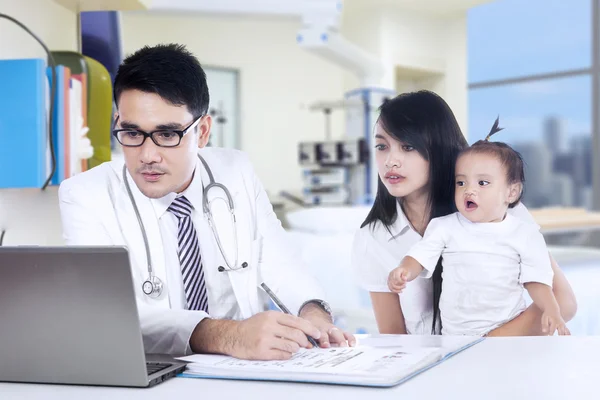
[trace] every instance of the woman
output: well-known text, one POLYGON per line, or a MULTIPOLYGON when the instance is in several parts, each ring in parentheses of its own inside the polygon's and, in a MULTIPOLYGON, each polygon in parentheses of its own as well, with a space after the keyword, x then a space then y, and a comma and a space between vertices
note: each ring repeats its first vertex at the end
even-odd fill
MULTIPOLYGON (((439 261, 432 279, 417 279, 407 286, 400 298, 394 293, 389 292, 387 281, 389 272, 396 267, 412 246, 421 239, 430 220, 456 211, 454 203, 454 167, 458 153, 468 145, 450 108, 442 98, 432 92, 421 91, 400 95, 382 105, 375 132, 376 150, 375 157, 379 175, 377 195, 373 207, 355 237, 353 248, 353 266, 361 283, 370 293, 375 315, 380 333, 403 333, 418 334, 439 333, 439 302, 441 291, 441 266, 439 261)), ((541 335, 541 311, 533 305, 511 321, 490 332, 489 336, 541 335)), ((559 304, 563 319, 568 322, 576 313, 576 301, 570 285, 551 255, 550 257, 554 273, 553 290, 559 304)), ((535 223, 525 206, 521 204, 509 210, 516 217, 535 223)))

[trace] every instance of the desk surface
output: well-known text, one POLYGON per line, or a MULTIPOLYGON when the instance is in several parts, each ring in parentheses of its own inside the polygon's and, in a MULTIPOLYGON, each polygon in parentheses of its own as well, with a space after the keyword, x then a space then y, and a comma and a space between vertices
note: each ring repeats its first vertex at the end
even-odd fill
POLYGON ((401 385, 387 389, 310 384, 253 382, 176 378, 149 389, 139 389, 0 383, 0 398, 6 399, 129 399, 133 400, 168 399, 226 399, 231 398, 249 400, 280 399, 291 400, 296 399, 337 398, 346 400, 359 399, 459 399, 464 400, 479 399, 580 399, 598 397, 597 384, 600 377, 600 337, 554 337, 519 338, 489 338, 401 385))
POLYGON ((530 209, 530 211, 535 220, 540 226, 542 233, 562 233, 593 230, 600 230, 600 213, 586 210, 582 208, 558 207, 548 207, 550 208, 530 209))

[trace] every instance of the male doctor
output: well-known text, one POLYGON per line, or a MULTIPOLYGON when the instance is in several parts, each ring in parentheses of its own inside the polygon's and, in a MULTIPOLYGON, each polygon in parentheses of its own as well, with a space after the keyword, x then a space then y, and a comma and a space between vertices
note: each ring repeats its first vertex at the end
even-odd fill
POLYGON ((317 284, 298 263, 298 256, 289 246, 283 229, 246 155, 236 150, 207 147, 212 118, 208 115, 209 95, 205 74, 196 58, 181 45, 161 45, 154 47, 144 47, 123 61, 114 82, 114 96, 118 111, 113 134, 122 146, 125 162, 108 162, 64 181, 60 187, 59 196, 64 238, 69 245, 126 245, 129 251, 146 352, 179 355, 194 353, 219 353, 245 359, 287 359, 302 347, 311 347, 307 335, 316 339, 321 347, 355 345, 355 337, 334 327, 330 310, 317 284), (266 310, 267 298, 260 286, 264 281, 292 314, 266 310))

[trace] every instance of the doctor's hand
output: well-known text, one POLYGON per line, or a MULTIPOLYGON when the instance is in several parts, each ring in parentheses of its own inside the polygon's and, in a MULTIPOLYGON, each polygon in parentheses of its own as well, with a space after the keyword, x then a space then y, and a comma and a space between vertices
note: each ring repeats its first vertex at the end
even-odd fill
POLYGON ((230 337, 231 342, 225 353, 237 358, 252 360, 283 360, 288 359, 301 348, 308 348, 312 347, 306 336, 309 335, 316 339, 320 339, 321 333, 318 328, 305 319, 275 311, 267 311, 255 315, 248 319, 241 321, 236 321, 233 330, 225 335, 230 337))
POLYGON ((331 316, 318 306, 311 304, 307 304, 302 310, 300 316, 319 329, 320 333, 320 338, 315 338, 321 348, 328 348, 332 346, 337 347, 354 347, 356 344, 356 338, 350 333, 343 331, 333 325, 331 316))

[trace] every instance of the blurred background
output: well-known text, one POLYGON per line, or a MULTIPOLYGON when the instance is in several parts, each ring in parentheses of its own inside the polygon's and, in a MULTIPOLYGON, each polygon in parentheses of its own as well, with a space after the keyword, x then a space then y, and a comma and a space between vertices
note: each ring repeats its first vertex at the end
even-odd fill
POLYGON ((351 241, 373 201, 377 178, 373 162, 372 128, 382 100, 403 92, 429 88, 442 96, 449 104, 470 144, 485 137, 497 115, 504 130, 498 136, 521 152, 526 162, 526 189, 524 201, 540 225, 551 250, 575 290, 579 305, 577 317, 568 324, 574 335, 600 334, 600 298, 595 284, 600 281, 600 5, 598 0, 220 0, 0 0, 0 12, 22 23, 47 46, 57 65, 54 77, 48 64, 49 56, 26 30, 4 17, 0 22, 0 245, 32 244, 62 245, 56 189, 63 179, 121 156, 110 135, 113 111, 112 80, 122 58, 145 45, 174 42, 185 44, 198 58, 206 70, 211 99, 210 112, 215 119, 210 145, 237 148, 248 153, 290 238, 301 248, 306 266, 321 281, 337 314, 338 324, 358 333, 377 331, 367 295, 354 281, 350 267, 351 241), (50 81, 57 82, 54 98, 50 97, 50 81), (52 148, 48 139, 48 126, 52 126, 52 148))

